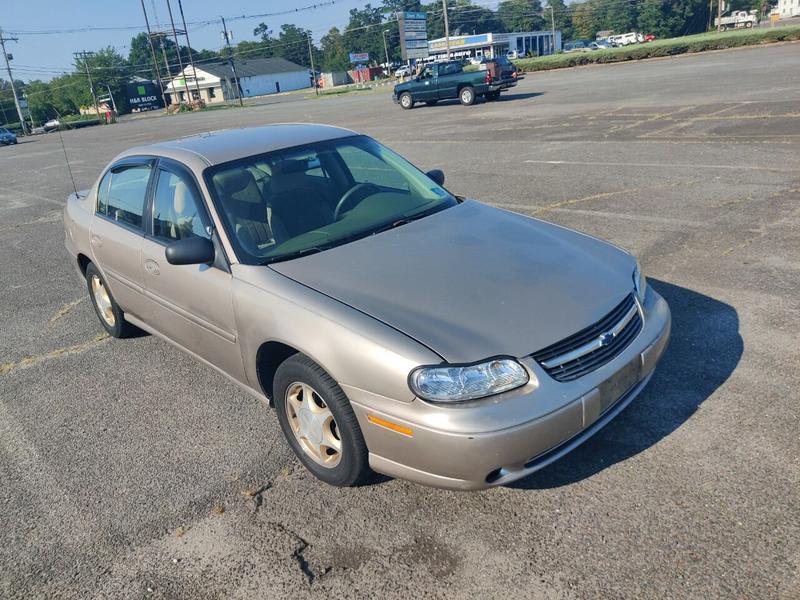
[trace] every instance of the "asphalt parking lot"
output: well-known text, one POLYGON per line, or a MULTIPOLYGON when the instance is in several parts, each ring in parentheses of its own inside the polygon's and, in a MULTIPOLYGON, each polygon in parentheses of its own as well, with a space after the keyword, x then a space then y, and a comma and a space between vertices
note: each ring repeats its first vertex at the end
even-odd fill
POLYGON ((532 74, 499 102, 466 107, 451 102, 404 112, 381 91, 169 117, 149 117, 63 134, 78 188, 87 188, 114 154, 130 146, 213 129, 277 122, 318 122, 342 125, 372 135, 425 169, 443 168, 451 191, 606 238, 633 251, 673 312, 672 342, 649 387, 622 415, 576 452, 514 486, 477 493, 448 492, 385 478, 355 490, 325 487, 299 466, 287 448, 272 412, 209 369, 152 336, 123 341, 106 339, 63 246, 61 208, 71 188, 57 134, 33 137, 0 151, 0 596, 5 598, 484 597, 564 598, 647 597, 799 598, 800 594, 800 116, 800 44, 788 44, 671 59, 532 74))

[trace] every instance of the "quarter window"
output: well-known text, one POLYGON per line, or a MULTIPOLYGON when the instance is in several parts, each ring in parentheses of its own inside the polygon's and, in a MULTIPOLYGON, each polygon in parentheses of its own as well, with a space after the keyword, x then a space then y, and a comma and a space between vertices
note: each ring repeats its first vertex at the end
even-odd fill
POLYGON ((153 235, 158 238, 170 241, 185 239, 193 237, 208 237, 202 217, 201 202, 183 178, 173 173, 160 169, 153 204, 153 235))
POLYGON ((112 172, 108 171, 101 181, 98 187, 97 198, 97 212, 104 215, 107 213, 108 195, 112 172))
POLYGON ((142 228, 142 218, 145 198, 151 169, 151 165, 136 165, 121 168, 112 172, 107 201, 107 216, 116 221, 138 228, 142 228))

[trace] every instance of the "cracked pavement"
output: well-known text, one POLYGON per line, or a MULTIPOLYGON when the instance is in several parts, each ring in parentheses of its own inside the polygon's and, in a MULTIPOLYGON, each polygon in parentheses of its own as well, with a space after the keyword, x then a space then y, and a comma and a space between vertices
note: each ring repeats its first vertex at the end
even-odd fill
POLYGON ((106 339, 64 249, 59 211, 71 189, 58 137, 44 134, 0 150, 0 323, 0 598, 309 598, 506 597, 510 598, 695 597, 792 599, 800 596, 800 343, 800 43, 650 61, 531 74, 499 102, 465 107, 452 102, 402 112, 384 91, 311 100, 298 94, 243 109, 125 119, 117 125, 65 132, 64 139, 79 188, 88 187, 112 155, 130 146, 213 129, 277 122, 315 121, 355 128, 396 149, 423 169, 443 168, 450 190, 602 237, 632 250, 673 311, 673 340, 649 387, 625 412, 581 449, 516 485, 478 493, 448 492, 381 477, 359 489, 332 489, 316 481, 293 459, 271 410, 162 340, 146 336, 123 341, 106 339))

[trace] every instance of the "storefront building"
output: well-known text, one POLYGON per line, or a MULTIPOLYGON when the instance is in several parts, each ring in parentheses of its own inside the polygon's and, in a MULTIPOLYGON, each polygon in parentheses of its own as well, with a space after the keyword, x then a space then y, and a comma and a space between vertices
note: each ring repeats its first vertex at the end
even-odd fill
MULTIPOLYGON (((556 53, 562 50, 562 42, 561 31, 547 31, 502 33, 489 33, 461 36, 453 36, 449 37, 451 57, 457 58, 482 57, 493 58, 506 55, 510 52, 516 52, 518 56, 542 56, 556 53)), ((429 56, 435 59, 444 58, 446 54, 446 37, 428 41, 429 56)))

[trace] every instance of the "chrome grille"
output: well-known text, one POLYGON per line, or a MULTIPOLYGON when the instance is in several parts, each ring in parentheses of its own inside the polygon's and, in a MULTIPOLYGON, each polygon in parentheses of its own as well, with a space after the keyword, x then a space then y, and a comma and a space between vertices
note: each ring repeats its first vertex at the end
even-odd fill
POLYGON ((598 322, 563 340, 531 355, 545 370, 552 377, 560 382, 572 381, 602 366, 610 361, 629 345, 642 329, 643 322, 634 295, 630 294, 616 307, 598 322))

